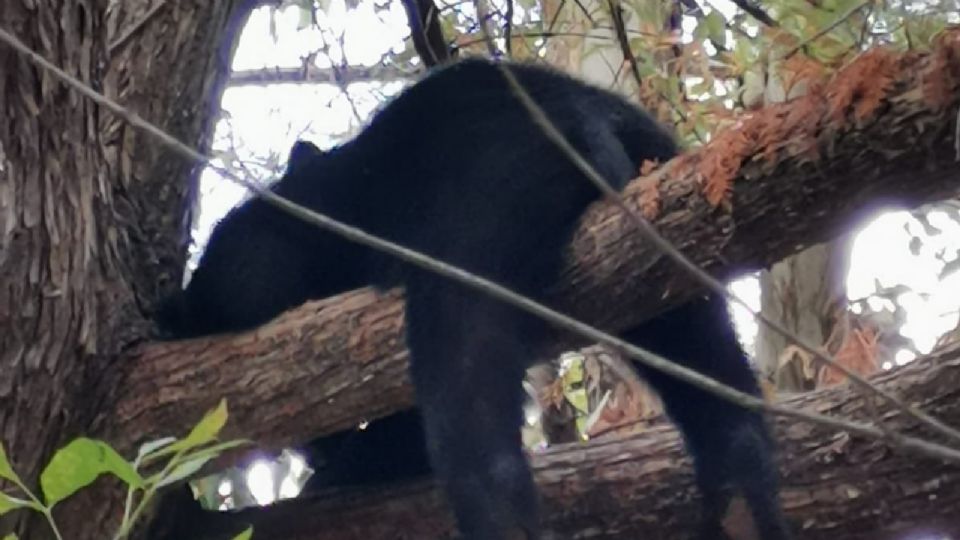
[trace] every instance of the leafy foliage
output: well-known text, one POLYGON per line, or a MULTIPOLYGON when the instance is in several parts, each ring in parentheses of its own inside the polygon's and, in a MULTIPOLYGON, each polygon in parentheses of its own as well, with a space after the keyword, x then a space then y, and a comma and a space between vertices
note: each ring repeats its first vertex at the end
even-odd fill
MULTIPOLYGON (((40 485, 43 495, 43 501, 23 482, 15 472, 2 445, 0 445, 0 477, 10 481, 23 493, 20 497, 0 491, 0 515, 18 509, 29 509, 43 514, 58 539, 64 538, 52 517, 52 509, 56 504, 89 485, 102 475, 108 473, 123 481, 127 486, 128 492, 120 526, 113 540, 129 538, 135 524, 160 487, 184 480, 199 470, 206 463, 224 451, 246 443, 240 440, 216 443, 220 432, 228 418, 226 402, 222 399, 217 407, 206 413, 184 439, 170 437, 148 442, 141 446, 134 461, 127 461, 106 442, 82 437, 73 440, 56 452, 40 475, 40 485)), ((252 529, 247 529, 233 539, 242 540, 252 538, 252 529)), ((8 535, 3 540, 16 540, 16 535, 8 535)))
MULTIPOLYGON (((957 0, 921 2, 881 2, 874 0, 765 0, 755 13, 747 13, 728 2, 650 2, 646 0, 583 3, 548 0, 473 0, 438 2, 441 28, 452 47, 463 53, 504 56, 551 63, 581 73, 596 70, 596 56, 601 56, 610 73, 592 74, 593 78, 610 80, 652 110, 662 121, 674 124, 685 141, 695 146, 709 140, 717 129, 733 121, 736 112, 795 97, 867 49, 879 43, 901 49, 928 50, 935 36, 948 25, 960 23, 957 0), (622 27, 610 11, 612 6, 622 14, 622 27), (577 48, 581 53, 566 54, 577 48)), ((333 2, 342 1, 348 10, 372 0, 286 0, 277 9, 300 9, 299 31, 315 25, 319 14, 333 9, 333 2)), ((404 50, 385 50, 384 60, 414 71, 420 68, 408 36, 404 50)), ((335 54, 328 59, 331 64, 344 63, 344 58, 335 54)), ((312 53, 332 54, 329 49, 312 53)))
POLYGON ((125 460, 107 444, 101 441, 81 437, 73 440, 54 454, 40 476, 40 483, 47 506, 52 507, 95 480, 104 473, 111 473, 134 488, 141 488, 144 482, 133 465, 125 460))

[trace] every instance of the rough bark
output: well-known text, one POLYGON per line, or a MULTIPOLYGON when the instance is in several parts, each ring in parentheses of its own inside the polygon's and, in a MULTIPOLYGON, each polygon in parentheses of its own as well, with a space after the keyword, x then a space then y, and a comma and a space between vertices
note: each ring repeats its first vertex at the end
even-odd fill
POLYGON ((304 442, 317 432, 329 432, 356 425, 363 418, 376 418, 413 404, 413 395, 406 371, 408 359, 403 342, 403 307, 399 290, 381 296, 370 290, 361 290, 322 301, 310 302, 259 329, 228 339, 213 337, 187 341, 153 344, 134 360, 137 366, 118 389, 116 407, 111 417, 114 444, 125 448, 134 442, 124 437, 146 440, 165 434, 178 433, 223 397, 228 400, 230 416, 227 434, 256 440, 262 447, 274 448, 304 442))
MULTIPOLYGON (((958 175, 951 133, 960 90, 960 58, 955 54, 960 34, 949 34, 935 54, 884 57, 897 69, 876 72, 893 80, 884 84, 864 78, 863 68, 876 69, 876 60, 868 56, 851 65, 823 90, 787 105, 771 107, 745 120, 733 131, 738 147, 722 134, 714 145, 670 162, 658 183, 648 178, 633 182, 626 192, 626 203, 648 215, 663 234, 698 263, 719 275, 758 268, 843 232, 855 213, 885 200, 911 206, 956 192, 958 175), (843 93, 863 84, 886 87, 882 105, 861 113, 868 105, 854 101, 848 116, 836 112, 843 93), (712 190, 723 174, 731 175, 731 204, 712 205, 712 190), (935 72, 938 84, 951 80, 950 93, 932 102, 929 79, 935 72), (807 123, 814 112, 823 111, 824 124, 796 126, 795 106, 807 123), (728 173, 715 166, 732 162, 741 167, 728 173)), ((360 292, 341 296, 339 301, 313 302, 249 334, 146 347, 129 362, 135 365, 117 400, 118 433, 152 436, 182 431, 185 421, 228 396, 235 430, 268 446, 306 440, 315 435, 347 428, 364 418, 374 418, 413 404, 402 364, 406 362, 399 296, 360 292), (184 381, 172 392, 156 387, 159 380, 184 381)), ((554 297, 563 310, 613 330, 632 327, 656 312, 695 294, 701 289, 640 237, 616 206, 597 203, 587 212, 569 254, 570 263, 554 297)))
MULTIPOLYGON (((114 255, 97 251, 107 244, 106 232, 114 220, 95 213, 98 207, 112 204, 107 162, 97 133, 97 108, 4 48, 0 48, 0 143, 5 158, 0 171, 0 217, 0 342, 0 432, 17 468, 31 479, 59 440, 61 431, 74 431, 89 412, 75 406, 87 368, 106 368, 102 354, 116 350, 110 342, 110 324, 113 314, 103 308, 112 303, 121 317, 132 305, 129 289, 118 279, 114 255)), ((84 81, 100 80, 95 59, 104 57, 102 20, 86 16, 101 9, 95 0, 80 1, 53 8, 48 1, 32 8, 18 1, 0 4, 0 22, 35 49, 84 81)), ((10 520, 2 525, 3 532, 25 527, 10 520)))
MULTIPOLYGON (((933 537, 956 537, 960 532, 960 518, 955 511, 960 500, 960 466, 901 452, 880 441, 864 439, 808 423, 782 419, 775 422, 783 480, 780 498, 799 539, 881 540, 916 536, 922 531, 933 537)), ((624 438, 610 437, 584 444, 562 445, 532 458, 536 477, 544 502, 545 526, 560 538, 634 539, 682 539, 692 531, 699 507, 689 462, 677 433, 669 425, 658 425, 639 435, 624 438)), ((190 528, 202 538, 221 538, 253 523, 257 538, 346 540, 453 538, 451 516, 439 490, 428 480, 406 485, 370 491, 343 492, 310 500, 293 500, 235 514, 206 514, 203 529, 190 528)), ((874 383, 950 423, 960 423, 960 349, 956 348, 873 378, 874 383)), ((839 386, 783 400, 787 405, 866 419, 873 415, 861 392, 839 386)), ((885 405, 876 411, 892 430, 916 435, 917 423, 885 405)), ((731 526, 743 526, 742 515, 733 510, 728 519, 731 526)))
MULTIPOLYGON (((164 287, 179 283, 179 275, 163 274, 183 261, 187 228, 181 225, 198 167, 172 155, 6 48, 0 45, 0 146, 3 150, 0 184, 0 433, 20 475, 32 481, 55 447, 79 433, 104 433, 104 415, 110 415, 111 383, 126 369, 121 352, 143 337, 147 328, 142 313, 164 287), (105 394, 95 394, 90 388, 104 388, 105 394)), ((192 2, 73 0, 0 1, 0 24, 46 58, 185 141, 203 149, 213 124, 212 100, 217 99, 229 66, 232 38, 243 19, 242 1, 192 2)), ((71 538, 103 538, 107 512, 115 515, 115 501, 103 493, 99 497, 79 496, 58 507, 56 516, 71 538)), ((22 538, 46 538, 50 530, 18 512, 4 517, 0 534, 16 529, 22 538)))

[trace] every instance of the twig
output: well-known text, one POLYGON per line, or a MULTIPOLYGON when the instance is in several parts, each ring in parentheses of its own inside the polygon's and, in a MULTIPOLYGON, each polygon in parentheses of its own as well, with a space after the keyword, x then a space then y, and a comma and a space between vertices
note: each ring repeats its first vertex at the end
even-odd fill
MULTIPOLYGON (((556 37, 574 37, 586 39, 607 40, 612 40, 617 38, 599 34, 592 34, 584 32, 577 32, 571 31, 567 32, 557 31, 531 31, 527 32, 518 32, 511 34, 515 37, 532 38, 542 38, 546 39, 556 37)), ((475 44, 492 39, 486 35, 460 41, 451 46, 462 49, 475 44)), ((641 32, 632 32, 628 30, 628 33, 637 34, 644 34, 641 32)), ((604 27, 595 27, 598 29, 607 29, 604 27)))
POLYGON ((584 4, 582 0, 573 0, 576 5, 591 24, 596 24, 590 12, 584 4))
POLYGON ((439 13, 432 0, 401 0, 406 12, 412 40, 415 49, 426 66, 431 67, 443 63, 450 59, 450 52, 446 44, 439 21, 439 13), (421 9, 426 6, 426 10, 421 9))
POLYGON ((498 58, 502 55, 501 51, 498 49, 494 35, 490 28, 492 16, 488 8, 487 0, 473 0, 475 10, 477 15, 476 24, 485 38, 484 42, 487 47, 487 51, 490 56, 494 58, 498 58))
POLYGON ((611 15, 612 23, 614 27, 616 37, 625 61, 629 63, 632 75, 637 86, 638 92, 643 88, 643 84, 636 58, 630 47, 623 18, 623 11, 619 0, 608 0, 608 5, 611 15))
POLYGON ((559 16, 563 9, 566 4, 566 0, 560 0, 556 10, 553 15, 549 23, 546 28, 546 33, 552 33, 554 29, 556 24, 559 20, 559 16))
MULTIPOLYGON (((618 0, 608 0, 615 37, 619 44, 624 59, 630 66, 632 75, 637 86, 638 96, 642 88, 642 80, 636 58, 629 45, 628 31, 623 20, 623 11, 618 0)), ((678 115, 683 123, 688 123, 688 117, 683 108, 663 92, 658 90, 655 95, 671 106, 674 113, 678 115)), ((706 142, 694 125, 693 134, 702 145, 706 142)), ((622 63, 618 68, 613 81, 618 80, 622 67, 622 63)))
POLYGON ((763 24, 770 27, 779 27, 779 23, 775 20, 758 5, 753 4, 750 0, 730 0, 742 10, 763 24))
POLYGON ((512 50, 512 21, 514 14, 514 0, 505 0, 506 4, 506 9, 504 15, 504 23, 503 32, 505 43, 505 51, 508 58, 512 58, 513 53, 512 50))

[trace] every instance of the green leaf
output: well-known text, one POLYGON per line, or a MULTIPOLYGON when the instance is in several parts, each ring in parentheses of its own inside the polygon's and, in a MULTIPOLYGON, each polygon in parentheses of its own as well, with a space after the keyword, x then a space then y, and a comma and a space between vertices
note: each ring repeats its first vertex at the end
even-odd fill
POLYGON ((745 39, 739 39, 735 41, 733 52, 733 61, 739 70, 744 70, 752 66, 756 61, 759 55, 756 45, 749 40, 745 39))
POLYGON ((56 504, 92 482, 103 473, 112 473, 132 487, 140 487, 144 481, 131 464, 125 460, 107 444, 101 441, 81 437, 74 440, 56 452, 40 476, 40 483, 48 506, 52 507, 56 504))
MULTIPOLYGON (((239 439, 207 446, 196 451, 175 456, 170 462, 168 467, 180 467, 190 462, 200 460, 207 461, 217 457, 227 450, 237 447, 252 444, 251 440, 239 439)), ((165 476, 161 476, 162 472, 153 475, 146 479, 146 483, 155 483, 159 486, 168 484, 179 479, 167 481, 165 476)), ((166 449, 161 452, 167 452, 166 449)))
POLYGON ((2 443, 0 443, 0 477, 15 482, 13 483, 22 484, 19 478, 14 471, 10 463, 2 443))
POLYGON ((706 25, 707 32, 710 40, 718 44, 725 46, 726 42, 726 21, 722 14, 716 10, 712 10, 706 17, 704 21, 706 25))
POLYGON ((18 540, 19 537, 14 533, 10 533, 3 538, 3 540, 18 540))
POLYGON ((227 450, 242 446, 254 444, 251 440, 243 439, 237 439, 235 440, 227 441, 208 446, 182 457, 183 462, 191 460, 201 456, 207 456, 214 457, 218 456, 227 450))
POLYGON ((30 501, 14 497, 6 493, 0 492, 0 516, 12 510, 23 508, 33 508, 34 504, 30 501))
POLYGON ((140 464, 145 459, 152 457, 152 454, 173 443, 177 440, 175 437, 164 437, 156 440, 149 441, 140 446, 137 456, 134 462, 136 464, 140 464))
POLYGON ((568 401, 578 410, 583 413, 585 413, 589 411, 588 397, 585 388, 579 388, 577 389, 571 389, 564 394, 568 401))
MULTIPOLYGON (((179 455, 171 463, 175 465, 194 459, 200 456, 207 456, 216 457, 225 451, 239 446, 252 445, 253 441, 246 439, 236 439, 206 446, 198 450, 190 452, 184 451, 184 454, 179 455)), ((154 461, 177 451, 174 445, 170 445, 147 457, 148 461, 154 461)))
POLYGON ((709 27, 707 23, 706 19, 700 19, 694 28, 693 33, 693 37, 697 40, 701 40, 709 38, 709 27))
POLYGON ((173 471, 158 482, 157 487, 161 487, 181 481, 192 475, 201 469, 203 465, 210 461, 215 456, 202 456, 197 458, 187 461, 175 467, 173 471))
POLYGON ((253 527, 249 527, 239 534, 235 536, 232 540, 251 540, 253 533, 253 527))
POLYGON ((184 439, 175 443, 168 448, 172 450, 179 451, 194 448, 215 440, 221 430, 227 421, 228 415, 227 407, 225 399, 221 399, 217 407, 207 412, 203 418, 199 422, 184 439))

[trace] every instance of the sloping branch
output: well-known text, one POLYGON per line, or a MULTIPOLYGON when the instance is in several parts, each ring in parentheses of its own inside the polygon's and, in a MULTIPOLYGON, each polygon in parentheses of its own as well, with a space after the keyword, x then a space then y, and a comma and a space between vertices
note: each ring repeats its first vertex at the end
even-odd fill
POLYGON ((278 67, 233 71, 227 84, 232 87, 255 85, 287 83, 298 83, 311 84, 326 83, 338 85, 350 84, 356 82, 386 82, 401 81, 411 79, 414 75, 392 65, 379 65, 370 67, 362 66, 349 66, 337 69, 321 68, 311 65, 305 67, 278 67))
MULTIPOLYGON (((807 423, 781 419, 775 422, 783 480, 780 498, 799 538, 870 540, 916 537, 921 531, 932 537, 954 537, 960 533, 960 517, 955 510, 960 502, 960 467, 895 451, 879 441, 862 439, 807 423)), ((675 539, 689 536, 699 510, 689 461, 676 430, 660 424, 636 436, 558 446, 531 459, 544 504, 545 527, 561 538, 619 539, 624 538, 675 539)), ((195 520, 179 524, 200 538, 225 538, 252 523, 258 538, 292 540, 322 538, 326 540, 418 538, 452 538, 452 519, 440 492, 429 480, 373 491, 340 492, 320 498, 292 500, 271 507, 232 514, 194 513, 195 520)), ((874 377, 873 382, 953 424, 960 423, 960 347, 874 377)), ((862 394, 845 385, 785 399, 788 405, 867 419, 872 413, 862 394)), ((919 427, 913 419, 885 406, 878 411, 894 430, 915 434, 919 427)), ((733 511, 728 521, 730 528, 744 527, 744 514, 733 511)))
MULTIPOLYGON (((900 55, 880 49, 867 53, 809 96, 747 116, 700 151, 681 156, 653 175, 634 181, 625 191, 626 204, 644 213, 667 238, 701 265, 719 275, 759 268, 843 232, 850 222, 882 204, 893 202, 909 207, 956 194, 960 175, 953 132, 960 91, 960 32, 946 33, 933 53, 900 55)), ((182 431, 186 422, 225 396, 231 405, 231 425, 237 432, 271 447, 295 443, 412 405, 412 394, 406 378, 401 295, 395 291, 385 295, 362 291, 308 304, 255 331, 243 334, 144 346, 129 360, 127 378, 113 395, 112 436, 122 448, 124 434, 155 436, 182 431)), ((613 204, 597 203, 588 210, 572 245, 567 269, 553 296, 563 310, 613 331, 635 326, 648 317, 697 293, 701 288, 643 240, 613 204)))

